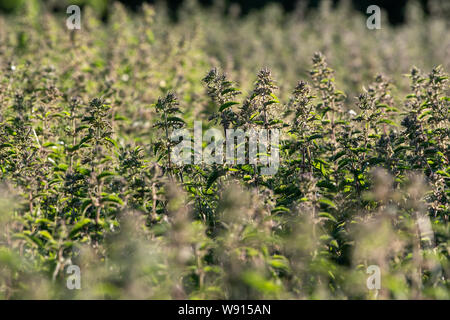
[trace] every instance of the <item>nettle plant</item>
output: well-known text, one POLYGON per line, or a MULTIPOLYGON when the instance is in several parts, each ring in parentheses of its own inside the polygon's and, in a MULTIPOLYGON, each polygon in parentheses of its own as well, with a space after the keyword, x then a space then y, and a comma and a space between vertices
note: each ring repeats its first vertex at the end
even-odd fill
MULTIPOLYGON (((61 61, 70 47, 75 62, 55 67, 41 66, 39 58, 27 53, 27 45, 37 47, 35 40, 14 42, 30 62, 8 62, 0 73, 0 168, 1 176, 0 205, 0 298, 184 298, 256 299, 279 298, 372 298, 366 287, 366 268, 378 264, 384 278, 378 298, 448 298, 449 242, 449 116, 448 77, 440 66, 426 74, 415 68, 410 71, 411 93, 404 99, 395 95, 394 81, 379 73, 353 101, 341 90, 323 53, 314 53, 309 78, 298 82, 285 100, 276 96, 287 90, 284 81, 277 81, 268 67, 258 72, 250 89, 241 87, 216 67, 205 75, 202 49, 194 50, 176 33, 167 35, 168 43, 157 43, 152 32, 141 32, 137 39, 125 10, 116 5, 113 21, 105 31, 88 18, 87 30, 100 29, 98 42, 112 44, 107 32, 121 34, 111 51, 86 46, 82 36, 50 52, 61 61), (249 160, 250 139, 236 140, 231 149, 234 159, 240 147, 247 152, 244 163, 233 161, 208 164, 194 151, 186 156, 201 161, 179 162, 171 157, 180 142, 171 138, 179 129, 192 129, 195 120, 226 135, 229 130, 279 132, 278 143, 258 151, 257 156, 269 156, 279 149, 278 168, 273 174, 263 174, 264 161, 249 160), (83 279, 80 292, 65 288, 65 269, 71 264, 79 265, 83 279), (4 191, 13 189, 15 206, 4 191), (165 59, 176 62, 156 65, 165 59)), ((153 26, 153 12, 148 6, 142 14, 145 27, 135 24, 140 32, 153 26)), ((212 139, 188 140, 205 151, 212 139)), ((49 22, 50 42, 61 37, 49 22)), ((202 35, 189 35, 204 46, 202 35)), ((5 60, 0 52, 2 68, 5 60)))
MULTIPOLYGON (((383 75, 377 75, 374 80, 357 99, 356 106, 360 113, 350 112, 344 113, 342 109, 344 93, 335 89, 333 73, 321 54, 316 54, 313 60, 314 68, 311 73, 315 91, 304 81, 299 82, 287 104, 283 107, 274 93, 276 87, 269 71, 265 69, 258 74, 254 91, 240 105, 235 100, 240 91, 214 68, 204 80, 208 93, 218 110, 209 118, 222 125, 224 130, 233 127, 264 127, 277 126, 283 130, 281 167, 274 177, 259 177, 256 168, 246 165, 215 167, 188 165, 189 169, 182 168, 195 176, 195 182, 185 179, 180 181, 192 195, 191 200, 196 206, 195 210, 211 227, 211 236, 219 234, 221 229, 229 230, 214 209, 220 199, 220 190, 231 182, 245 181, 245 185, 264 197, 265 209, 270 211, 272 227, 267 232, 272 241, 282 241, 293 232, 292 221, 297 221, 299 214, 307 213, 317 247, 321 249, 311 263, 336 263, 336 269, 351 266, 355 240, 351 225, 378 218, 375 212, 385 210, 387 203, 399 212, 392 218, 393 232, 407 232, 417 238, 410 244, 420 248, 425 255, 431 254, 434 258, 417 257, 417 252, 413 251, 414 263, 422 264, 426 258, 436 259, 441 262, 447 260, 445 250, 432 254, 424 243, 427 236, 421 226, 430 219, 438 224, 448 220, 448 119, 447 76, 438 68, 434 69, 427 78, 413 77, 413 89, 415 93, 406 98, 406 108, 402 112, 393 106, 392 83, 383 75), (399 193, 397 197, 374 198, 372 192, 377 185, 372 181, 377 168, 385 168, 387 176, 393 177, 379 183, 392 184, 395 191, 408 187, 412 173, 422 170, 431 191, 416 198, 417 203, 410 207, 410 192, 399 193), (192 187, 199 185, 207 187, 198 190, 192 187), (399 121, 406 129, 400 129, 399 121), (287 119, 282 122, 276 118, 287 119), (417 103, 413 108, 411 102, 417 103)), ((336 278, 331 270, 331 275, 319 275, 320 281, 328 281, 335 291, 342 287, 344 278, 336 278)), ((408 248, 397 252, 399 258, 408 256, 408 248)), ((280 259, 289 258, 279 254, 283 250, 279 248, 272 252, 280 259)), ((424 275, 424 281, 428 277, 425 265, 417 266, 424 275)), ((421 287, 413 273, 405 276, 421 287)), ((442 249, 446 244, 436 239, 435 247, 442 249)))

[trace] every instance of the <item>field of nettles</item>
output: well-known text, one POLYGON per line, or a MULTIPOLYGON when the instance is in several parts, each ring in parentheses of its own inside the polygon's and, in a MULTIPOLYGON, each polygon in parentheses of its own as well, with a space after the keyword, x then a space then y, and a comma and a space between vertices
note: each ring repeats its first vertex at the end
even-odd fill
POLYGON ((220 4, 207 9, 187 0, 174 21, 166 7, 145 5, 135 13, 114 2, 107 18, 102 19, 88 6, 82 7, 81 30, 67 30, 66 15, 52 12, 41 1, 27 1, 18 13, 0 16, 0 299, 450 299, 449 159, 450 151, 449 85, 450 49, 449 19, 437 8, 426 16, 418 5, 409 5, 405 25, 391 27, 383 13, 382 30, 367 30, 366 17, 343 4, 333 9, 328 1, 306 15, 301 8, 288 14, 275 4, 242 17, 235 6, 225 13, 220 4), (176 129, 192 129, 195 121, 201 121, 204 129, 279 129, 279 168, 274 175, 262 175, 260 164, 176 164, 169 157, 176 143, 169 138, 176 129), (380 288, 368 284, 370 265, 380 270, 380 288), (74 265, 79 269, 79 289, 68 286, 74 265))

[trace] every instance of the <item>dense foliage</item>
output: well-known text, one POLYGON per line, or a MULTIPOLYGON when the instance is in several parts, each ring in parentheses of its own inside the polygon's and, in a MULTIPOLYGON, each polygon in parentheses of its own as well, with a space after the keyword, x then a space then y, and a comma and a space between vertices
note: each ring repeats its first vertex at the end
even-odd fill
POLYGON ((301 17, 301 11, 285 16, 276 5, 242 18, 219 15, 219 9, 204 11, 189 0, 176 24, 170 22, 163 7, 144 6, 139 14, 131 14, 115 3, 109 22, 101 22, 87 6, 82 16, 82 30, 69 32, 65 27, 65 17, 52 14, 30 0, 21 16, 0 16, 0 297, 7 299, 29 298, 258 299, 362 299, 449 298, 450 254, 449 219, 449 80, 444 70, 450 66, 448 22, 436 15, 424 21, 418 7, 412 6, 405 26, 394 29, 384 24, 382 30, 367 30, 364 18, 343 5, 332 13, 326 3, 313 16, 301 17), (280 129, 280 166, 276 175, 261 175, 259 164, 223 165, 190 164, 178 165, 169 158, 174 144, 168 137, 177 128, 193 128, 193 120, 202 121, 204 128, 280 129), (366 269, 371 264, 381 268, 382 286, 378 293, 368 290, 366 269), (73 264, 81 267, 81 291, 66 288, 67 268, 73 264))

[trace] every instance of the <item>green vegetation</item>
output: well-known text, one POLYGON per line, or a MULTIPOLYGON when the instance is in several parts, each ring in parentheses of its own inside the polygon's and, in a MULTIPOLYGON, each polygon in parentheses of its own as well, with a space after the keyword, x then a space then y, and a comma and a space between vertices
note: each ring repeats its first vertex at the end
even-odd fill
POLYGON ((408 23, 396 29, 382 23, 383 30, 367 30, 364 18, 344 5, 331 12, 326 3, 318 11, 304 18, 299 11, 287 16, 275 5, 241 19, 231 14, 224 16, 219 6, 206 11, 191 1, 181 10, 178 23, 171 22, 164 8, 145 6, 134 15, 115 3, 107 22, 102 22, 88 6, 82 13, 82 30, 70 31, 65 28, 65 17, 48 12, 38 1, 28 1, 20 14, 0 17, 0 299, 122 299, 450 299, 449 160, 449 81, 446 72, 450 66, 448 21, 433 14, 426 20, 416 5, 409 8, 408 23), (275 175, 261 176, 258 165, 176 165, 169 157, 174 144, 168 138, 173 129, 193 127, 193 121, 202 121, 204 128, 280 128, 280 168, 275 175), (381 268, 381 289, 378 293, 366 287, 366 268, 372 264, 381 268), (81 290, 68 290, 66 268, 73 264, 81 267, 81 290))

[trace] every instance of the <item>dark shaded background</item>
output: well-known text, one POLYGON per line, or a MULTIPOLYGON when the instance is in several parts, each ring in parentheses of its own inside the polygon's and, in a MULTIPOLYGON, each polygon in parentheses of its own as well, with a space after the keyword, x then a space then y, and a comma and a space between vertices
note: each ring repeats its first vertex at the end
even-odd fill
MULTIPOLYGON (((389 20, 392 24, 401 24, 404 20, 406 4, 411 0, 347 0, 352 2, 354 8, 364 13, 369 5, 377 5, 384 9, 388 12, 389 20)), ((280 3, 286 11, 290 11, 294 9, 299 2, 309 8, 314 8, 319 6, 321 0, 280 0, 276 1, 272 0, 224 0, 227 5, 235 4, 239 4, 242 14, 246 14, 255 9, 261 8, 270 3, 280 3)), ((182 4, 184 0, 119 0, 124 4, 133 10, 137 10, 143 2, 153 3, 157 2, 166 2, 171 10, 172 14, 175 19, 177 10, 182 4)), ((72 4, 80 4, 78 5, 88 4, 99 10, 106 18, 108 14, 108 2, 112 2, 112 0, 73 0, 68 2, 72 4)), ((0 10, 4 12, 12 12, 25 1, 34 1, 32 0, 0 0, 0 10)), ((52 0, 42 0, 48 3, 58 11, 61 7, 61 2, 52 0)), ((199 0, 203 5, 208 6, 212 4, 214 0, 199 0)), ((428 0, 418 0, 422 5, 426 13, 427 9, 428 0)), ((336 4, 342 0, 333 0, 333 3, 336 4)))
MULTIPOLYGON (((390 22, 394 24, 402 23, 404 20, 405 7, 409 0, 350 0, 356 9, 364 13, 369 5, 377 5, 388 11, 390 22)), ((290 11, 294 9, 299 2, 305 2, 308 8, 314 8, 319 6, 321 0, 280 0, 276 1, 272 0, 226 0, 227 4, 237 3, 241 8, 243 14, 246 14, 252 10, 260 8, 270 3, 280 3, 284 7, 286 11, 290 11)), ((130 0, 126 1, 120 1, 123 3, 134 9, 138 8, 144 0, 130 0)), ((168 0, 169 7, 175 12, 178 7, 182 4, 183 0, 168 0)), ((212 4, 213 0, 200 0, 198 1, 207 6, 212 4)), ((420 0, 420 2, 426 11, 426 9, 428 0, 420 0)), ((335 5, 341 0, 333 0, 335 5)), ((154 1, 148 0, 145 2, 156 2, 154 1)))

